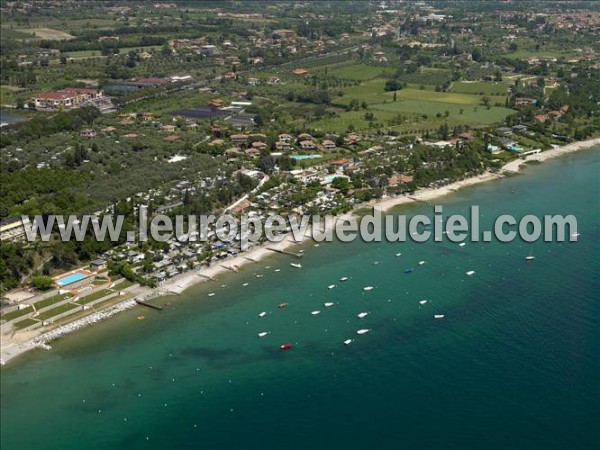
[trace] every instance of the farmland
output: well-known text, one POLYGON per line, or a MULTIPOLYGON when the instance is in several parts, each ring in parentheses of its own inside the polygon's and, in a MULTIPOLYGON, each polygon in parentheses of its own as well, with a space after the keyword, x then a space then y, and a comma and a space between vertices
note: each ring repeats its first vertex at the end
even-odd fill
POLYGON ((66 32, 50 28, 29 28, 23 29, 16 30, 25 33, 33 34, 37 38, 47 40, 66 40, 73 39, 74 36, 66 32))

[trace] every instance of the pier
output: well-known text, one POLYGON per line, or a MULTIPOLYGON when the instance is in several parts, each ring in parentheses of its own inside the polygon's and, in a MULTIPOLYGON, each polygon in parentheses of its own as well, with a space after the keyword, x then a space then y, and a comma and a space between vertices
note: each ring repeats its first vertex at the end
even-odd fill
POLYGON ((135 298, 135 302, 138 304, 142 306, 145 306, 153 309, 162 311, 163 309, 163 307, 158 305, 154 305, 147 302, 143 300, 135 298))
POLYGON ((196 275, 210 281, 214 281, 214 278, 210 276, 197 272, 196 271, 196 275))
POLYGON ((417 198, 413 196, 408 196, 406 197, 416 202, 421 203, 428 205, 430 204, 430 202, 423 200, 417 198))
POLYGON ((293 256, 297 258, 300 258, 304 255, 301 253, 297 253, 284 250, 277 249, 275 248, 267 247, 268 250, 276 252, 281 254, 285 254, 291 256, 293 256))

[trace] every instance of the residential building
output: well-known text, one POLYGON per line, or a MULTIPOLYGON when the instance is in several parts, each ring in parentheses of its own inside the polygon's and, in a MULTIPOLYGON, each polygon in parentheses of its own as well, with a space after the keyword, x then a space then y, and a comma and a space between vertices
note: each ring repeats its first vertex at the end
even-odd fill
POLYGON ((25 242, 26 240, 25 228, 31 225, 29 218, 24 221, 20 218, 13 218, 0 221, 0 241, 25 242))

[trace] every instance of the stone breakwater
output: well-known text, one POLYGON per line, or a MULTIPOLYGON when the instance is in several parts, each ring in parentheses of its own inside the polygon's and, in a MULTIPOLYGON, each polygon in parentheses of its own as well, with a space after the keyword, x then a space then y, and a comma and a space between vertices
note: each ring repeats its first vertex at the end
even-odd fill
POLYGON ((34 338, 25 345, 40 347, 50 341, 54 340, 100 321, 126 310, 130 309, 136 305, 134 298, 123 302, 70 323, 59 327, 34 338))

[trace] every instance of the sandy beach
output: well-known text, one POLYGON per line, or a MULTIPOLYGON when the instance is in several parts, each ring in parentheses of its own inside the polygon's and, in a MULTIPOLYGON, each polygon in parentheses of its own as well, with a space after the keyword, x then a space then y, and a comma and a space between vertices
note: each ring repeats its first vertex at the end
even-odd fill
MULTIPOLYGON (((311 239, 310 226, 302 239, 296 240, 291 233, 287 235, 279 242, 268 242, 250 250, 214 263, 210 266, 196 271, 187 272, 171 279, 154 289, 146 288, 138 290, 137 297, 147 299, 167 295, 175 295, 180 294, 190 287, 204 281, 214 280, 218 275, 239 270, 246 265, 259 262, 269 255, 273 255, 277 251, 282 251, 311 239)), ((515 173, 519 171, 520 167, 528 161, 537 161, 542 162, 548 159, 590 148, 600 145, 600 137, 590 140, 577 142, 564 146, 555 148, 530 156, 525 159, 519 159, 509 162, 497 173, 487 172, 480 175, 452 183, 443 187, 419 190, 412 196, 402 196, 384 199, 378 202, 368 203, 369 207, 376 206, 387 212, 394 207, 419 201, 426 202, 456 192, 462 188, 501 178, 508 173, 515 173)), ((81 320, 64 325, 51 330, 45 329, 3 335, 0 351, 0 362, 4 364, 13 358, 33 348, 44 346, 47 342, 108 317, 123 310, 129 309, 131 300, 127 300, 120 308, 117 304, 109 314, 96 316, 93 320, 81 320)), ((351 217, 353 214, 345 214, 337 219, 351 217)))

